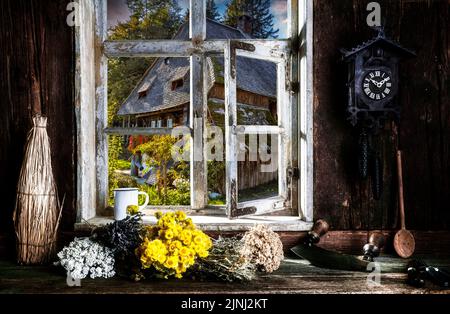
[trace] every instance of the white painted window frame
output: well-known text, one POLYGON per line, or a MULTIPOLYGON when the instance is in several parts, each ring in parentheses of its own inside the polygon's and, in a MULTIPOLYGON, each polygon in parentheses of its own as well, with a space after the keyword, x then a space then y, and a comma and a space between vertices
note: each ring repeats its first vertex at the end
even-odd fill
POLYGON ((292 59, 289 41, 280 41, 275 48, 272 44, 268 45, 264 42, 253 43, 249 47, 242 49, 236 49, 236 43, 230 40, 225 49, 224 64, 225 98, 225 118, 226 154, 227 158, 226 171, 227 215, 232 218, 266 214, 281 211, 292 206, 290 191, 287 174, 287 168, 292 167, 291 162, 294 156, 291 152, 291 144, 293 135, 292 128, 292 105, 295 94, 290 92, 291 77, 287 70, 292 59), (277 69, 277 110, 278 122, 276 126, 258 125, 238 125, 237 112, 237 73, 236 56, 240 56, 274 62, 277 69), (278 174, 278 195, 273 197, 243 202, 239 202, 238 192, 239 188, 238 173, 238 155, 239 137, 244 137, 249 134, 270 135, 277 135, 278 145, 277 150, 278 174), (245 49, 255 50, 250 52, 245 49))
MULTIPOLYGON (((107 57, 191 57, 191 88, 190 125, 192 133, 202 135, 192 139, 191 161, 195 155, 205 157, 204 142, 207 112, 206 71, 205 53, 226 53, 230 40, 206 40, 205 2, 201 0, 191 0, 190 40, 184 41, 172 40, 124 41, 107 42, 107 13, 106 0, 79 0, 78 17, 81 22, 76 30, 76 107, 78 155, 77 176, 77 204, 78 222, 96 217, 107 205, 108 187, 108 151, 107 138, 108 134, 127 135, 136 135, 171 134, 171 128, 107 128, 107 57), (204 118, 203 123, 197 124, 195 118, 204 118)), ((292 48, 292 57, 290 61, 290 82, 300 81, 300 92, 291 94, 292 110, 292 147, 298 147, 298 150, 292 149, 291 166, 300 168, 300 179, 291 183, 291 206, 298 209, 300 219, 310 223, 313 218, 313 82, 312 68, 313 48, 313 0, 288 0, 289 40, 238 40, 244 43, 253 44, 257 47, 288 43, 292 48)), ((191 210, 203 209, 207 207, 206 159, 201 157, 191 163, 191 195, 191 210)))

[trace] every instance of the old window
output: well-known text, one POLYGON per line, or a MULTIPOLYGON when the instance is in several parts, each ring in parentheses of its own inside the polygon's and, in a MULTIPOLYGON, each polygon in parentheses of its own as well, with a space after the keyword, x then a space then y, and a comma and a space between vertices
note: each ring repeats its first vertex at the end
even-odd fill
POLYGON ((139 88, 138 92, 139 98, 141 98, 146 97, 151 87, 153 82, 154 82, 155 78, 153 77, 150 81, 144 82, 144 84, 139 88))
POLYGON ((173 90, 173 91, 183 86, 183 79, 178 79, 174 81, 172 81, 171 89, 173 90))
POLYGON ((286 17, 276 25, 284 31, 277 37, 273 29, 257 29, 249 16, 239 17, 235 28, 223 26, 206 18, 206 6, 204 0, 191 0, 186 8, 186 22, 170 40, 166 38, 167 28, 145 30, 135 39, 119 40, 108 32, 107 0, 80 0, 80 17, 83 21, 77 31, 78 50, 78 96, 77 113, 79 150, 78 155, 78 205, 79 221, 101 217, 109 204, 108 141, 115 137, 128 145, 143 144, 152 136, 166 134, 189 143, 187 152, 190 193, 189 206, 180 207, 193 213, 200 224, 204 223, 207 228, 220 228, 221 222, 239 230, 243 224, 251 225, 258 221, 277 224, 277 230, 307 230, 312 220, 312 6, 312 0, 299 0, 271 1, 285 10, 286 17), (123 123, 110 124, 108 117, 108 62, 123 62, 124 58, 132 58, 137 66, 145 64, 151 69, 161 69, 155 76, 142 78, 126 101, 135 101, 138 109, 131 112, 130 107, 122 108, 123 123), (248 170, 241 162, 253 157, 258 170, 265 169, 259 177, 274 183, 265 190, 257 193, 242 193, 248 170), (223 198, 221 204, 214 204, 209 200, 208 170, 220 155, 226 157, 216 165, 223 165, 223 173, 217 171, 218 181, 223 180, 223 198), (158 118, 144 109, 158 104, 158 118), (183 128, 175 128, 172 119, 163 118, 172 113, 183 128), (162 119, 167 119, 167 126, 162 128, 162 119), (96 49, 99 42, 103 49, 96 49), (213 118, 219 114, 221 119, 213 118))

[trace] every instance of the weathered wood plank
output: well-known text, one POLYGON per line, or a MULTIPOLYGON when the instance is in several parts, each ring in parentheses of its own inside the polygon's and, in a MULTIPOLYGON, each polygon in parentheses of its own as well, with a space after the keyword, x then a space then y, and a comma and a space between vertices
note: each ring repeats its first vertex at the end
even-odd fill
MULTIPOLYGON (((200 209, 204 208, 208 202, 207 174, 207 163, 205 151, 206 147, 205 141, 206 137, 207 109, 207 81, 205 77, 206 69, 206 58, 204 54, 195 53, 190 58, 190 78, 191 82, 190 105, 190 126, 193 131, 193 137, 191 137, 190 153, 191 195, 191 208, 196 209, 200 209)), ((206 9, 205 2, 197 1, 190 1, 190 35, 193 46, 202 45, 206 37, 206 9)))
POLYGON ((6 0, 0 2, 0 94, 2 98, 0 102, 0 148, 0 197, 2 201, 2 210, 0 210, 0 232, 8 231, 10 244, 14 245, 14 234, 12 226, 12 213, 14 208, 17 182, 23 157, 27 134, 31 127, 32 105, 34 92, 37 91, 36 97, 41 99, 42 111, 48 118, 48 126, 47 130, 51 144, 53 172, 60 196, 65 196, 65 203, 61 225, 61 229, 72 230, 75 217, 74 203, 75 195, 75 128, 74 124, 73 91, 74 56, 73 37, 74 29, 66 25, 67 1, 58 0, 47 3, 40 1, 6 0), (36 63, 40 63, 39 89, 32 89, 32 72, 36 63), (33 34, 29 33, 31 28, 34 28, 33 34), (34 56, 30 54, 36 49, 34 56))
POLYGON ((122 136, 129 135, 168 135, 172 134, 173 128, 151 128, 138 127, 134 128, 106 128, 102 131, 106 134, 111 135, 118 135, 122 136))
POLYGON ((95 217, 97 204, 96 173, 96 110, 96 70, 95 55, 91 52, 96 51, 95 28, 95 9, 94 2, 87 0, 80 0, 79 5, 79 9, 80 21, 83 21, 77 29, 79 41, 79 45, 77 53, 77 64, 78 70, 76 74, 76 79, 80 88, 80 94, 79 103, 75 103, 75 107, 77 122, 78 156, 77 177, 77 200, 78 220, 95 217))
MULTIPOLYGON (((450 176, 442 174, 450 173, 450 134, 449 91, 447 87, 450 79, 448 34, 450 25, 449 4, 446 0, 426 1, 400 1, 380 0, 385 34, 397 40, 404 46, 415 50, 418 57, 401 63, 400 89, 402 112, 400 127, 400 143, 404 157, 404 177, 406 224, 410 229, 448 229, 450 225, 450 213, 447 209, 450 202, 450 176)), ((385 178, 383 199, 377 203, 371 199, 370 183, 359 180, 356 169, 357 135, 346 121, 345 110, 345 69, 339 62, 341 48, 350 48, 363 42, 376 34, 366 24, 366 2, 355 0, 331 1, 325 2, 315 0, 314 5, 315 52, 314 67, 314 147, 314 185, 315 217, 328 219, 334 229, 358 229, 395 228, 397 224, 397 181, 391 174, 395 170, 394 149, 389 130, 383 132, 379 141, 383 158, 385 178), (333 31, 328 27, 333 24, 333 31)))
MULTIPOLYGON (((292 145, 291 154, 291 162, 293 168, 299 168, 299 151, 298 147, 299 143, 299 108, 300 104, 299 99, 299 92, 294 92, 291 87, 290 93, 291 101, 291 111, 290 115, 292 119, 291 141, 292 145)), ((288 18, 291 22, 288 26, 288 33, 291 39, 292 46, 296 46, 299 42, 300 33, 299 26, 299 4, 298 0, 288 0, 288 18)), ((292 211, 300 216, 301 214, 299 198, 299 192, 300 180, 290 180, 290 200, 292 211)), ((299 51, 293 48, 291 49, 290 68, 289 70, 291 83, 299 83, 299 51)))
POLYGON ((153 40, 151 41, 108 41, 104 43, 104 52, 109 58, 120 57, 177 57, 190 56, 195 50, 191 41, 158 40, 153 40))
POLYGON ((96 201, 96 208, 98 212, 104 209, 108 206, 109 191, 108 164, 108 139, 107 135, 104 131, 108 124, 108 98, 107 100, 108 88, 107 84, 108 78, 108 60, 101 49, 104 42, 108 36, 107 9, 107 2, 102 0, 95 0, 95 8, 96 24, 95 33, 95 44, 96 48, 95 53, 96 79, 95 83, 96 91, 96 143, 97 147, 96 154, 96 180, 97 184, 96 201))
POLYGON ((300 210, 300 215, 307 221, 312 221, 313 217, 318 217, 312 213, 315 207, 314 200, 314 144, 313 121, 314 117, 313 106, 314 101, 313 96, 313 88, 314 84, 313 67, 314 49, 313 22, 314 18, 313 11, 313 0, 305 0, 299 8, 299 24, 300 32, 299 45, 303 48, 299 51, 300 87, 299 129, 299 145, 298 145, 300 160, 300 186, 299 190, 300 210))
POLYGON ((349 294, 356 293, 386 294, 399 293, 449 293, 450 291, 429 285, 426 289, 418 289, 405 285, 406 275, 399 273, 381 273, 381 286, 368 286, 366 273, 349 272, 328 270, 316 268, 301 260, 287 259, 282 264, 279 270, 271 274, 260 274, 254 281, 239 283, 204 282, 186 279, 180 280, 159 280, 135 282, 126 279, 116 278, 108 279, 82 280, 82 287, 67 287, 65 273, 57 273, 54 268, 42 267, 35 268, 14 266, 6 262, 0 262, 0 293, 69 293, 73 294, 84 293, 104 294, 115 293, 146 294, 150 293, 165 294, 187 294, 191 295, 206 294, 228 294, 247 293, 264 294, 335 293, 349 294))
MULTIPOLYGON (((109 57, 177 57, 190 56, 196 53, 200 54, 208 52, 215 53, 223 53, 227 44, 227 40, 220 40, 204 41, 201 45, 199 42, 193 43, 192 41, 180 40, 152 40, 134 41, 130 40, 124 41, 106 41, 104 44, 104 53, 109 57)), ((291 48, 288 40, 270 40, 244 39, 239 41, 252 45, 258 45, 258 47, 252 55, 255 58, 271 61, 280 57, 279 52, 272 51, 275 46, 277 51, 286 52, 291 48)), ((245 56, 249 55, 243 51, 238 54, 245 56)))
POLYGON ((235 59, 233 56, 233 52, 230 42, 224 52, 224 70, 225 92, 225 122, 226 164, 226 191, 227 213, 228 217, 232 217, 236 214, 238 198, 238 179, 237 168, 238 152, 236 148, 237 144, 237 139, 234 131, 237 125, 236 82, 236 76, 235 59))

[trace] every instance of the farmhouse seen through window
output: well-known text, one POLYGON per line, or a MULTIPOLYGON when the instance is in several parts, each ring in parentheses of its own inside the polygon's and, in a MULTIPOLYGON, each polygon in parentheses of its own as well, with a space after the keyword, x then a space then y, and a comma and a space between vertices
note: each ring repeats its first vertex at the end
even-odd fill
MULTIPOLYGON (((216 216, 222 214, 231 218, 254 215, 267 215, 277 212, 277 216, 306 216, 293 201, 298 197, 298 188, 289 176, 290 169, 298 159, 297 132, 292 126, 298 123, 294 109, 300 99, 289 88, 292 79, 298 81, 297 72, 290 69, 299 65, 296 52, 291 49, 292 34, 299 33, 298 20, 298 2, 283 0, 261 1, 259 10, 248 11, 251 0, 237 1, 232 8, 225 2, 218 3, 216 12, 208 12, 203 0, 179 1, 163 1, 141 0, 145 5, 130 5, 130 1, 123 1, 121 10, 116 5, 122 1, 115 0, 100 8, 96 20, 102 25, 101 16, 108 12, 108 25, 103 36, 105 49, 99 50, 99 54, 107 57, 98 62, 108 71, 107 75, 95 76, 99 86, 105 86, 107 93, 97 93, 99 111, 103 102, 106 109, 103 113, 106 122, 104 127, 97 125, 98 153, 107 151, 106 155, 97 155, 97 204, 114 205, 114 188, 134 187, 149 193, 152 210, 159 206, 178 206, 185 209, 214 211, 216 216), (143 151, 143 165, 135 178, 129 175, 129 158, 137 151, 143 151), (178 159, 172 149, 182 149, 183 160, 178 159), (211 138, 216 141, 213 148, 209 147, 211 138), (208 154, 211 150, 215 156, 212 160, 208 154), (160 12, 171 12, 168 17, 160 12)), ((93 216, 81 214, 89 219, 93 216)))

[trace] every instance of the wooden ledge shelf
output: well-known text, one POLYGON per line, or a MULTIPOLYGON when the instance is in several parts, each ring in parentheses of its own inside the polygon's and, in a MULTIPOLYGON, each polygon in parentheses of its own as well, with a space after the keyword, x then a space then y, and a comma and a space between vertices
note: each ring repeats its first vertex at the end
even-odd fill
MULTIPOLYGON (((450 290, 443 290, 430 284, 424 289, 419 289, 406 285, 405 260, 384 257, 380 260, 391 265, 389 272, 382 271, 379 286, 371 286, 367 284, 367 273, 323 269, 311 266, 308 262, 298 259, 285 259, 278 271, 270 274, 260 274, 254 281, 242 283, 203 282, 186 279, 178 280, 173 279, 165 280, 134 282, 130 280, 116 277, 111 279, 87 279, 81 281, 81 287, 67 287, 65 272, 56 267, 46 266, 29 267, 18 266, 12 262, 0 261, 0 294, 20 293, 71 294, 182 294, 190 295, 221 294, 297 294, 305 293, 312 294, 326 294, 330 293, 349 294, 358 294, 362 293, 379 294, 408 293, 416 294, 431 293, 449 293, 450 290)), ((443 261, 434 261, 435 265, 443 266, 449 264, 443 261)))
MULTIPOLYGON (((223 232, 243 232, 247 231, 254 226, 258 224, 268 224, 275 232, 284 232, 309 231, 312 227, 312 223, 306 222, 294 216, 257 216, 231 220, 224 216, 194 215, 190 217, 197 226, 204 231, 223 232)), ((114 221, 113 217, 96 217, 87 221, 75 224, 75 231, 89 231, 96 227, 105 225, 114 221)), ((156 224, 157 219, 153 216, 144 216, 143 219, 144 224, 148 225, 152 225, 156 224)))

